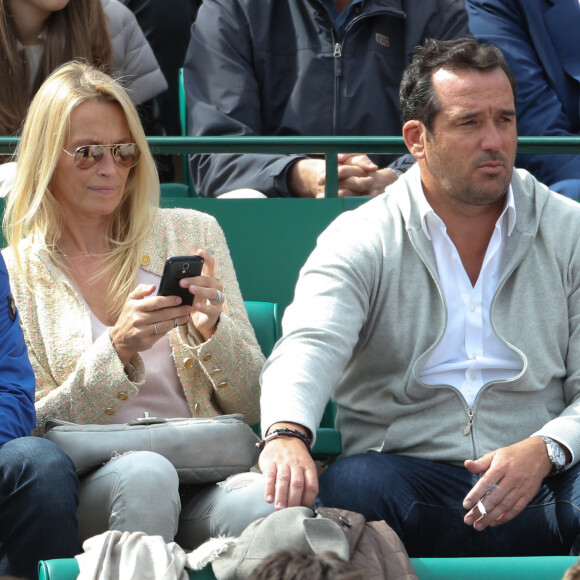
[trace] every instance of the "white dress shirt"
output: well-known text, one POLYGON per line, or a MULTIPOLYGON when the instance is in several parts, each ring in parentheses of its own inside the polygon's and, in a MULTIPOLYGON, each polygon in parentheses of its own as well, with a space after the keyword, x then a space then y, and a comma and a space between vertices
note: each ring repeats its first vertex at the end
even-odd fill
POLYGON ((448 236, 446 226, 429 204, 423 194, 420 204, 423 229, 433 245, 440 280, 448 311, 448 322, 443 338, 428 358, 419 375, 420 380, 429 385, 449 384, 457 388, 463 395, 468 405, 472 406, 480 389, 487 383, 496 380, 505 380, 516 376, 522 369, 522 362, 495 334, 490 321, 490 309, 492 300, 497 288, 505 243, 512 232, 515 224, 515 208, 512 190, 510 186, 505 207, 496 224, 488 246, 477 282, 473 286, 466 272, 456 247, 448 236))

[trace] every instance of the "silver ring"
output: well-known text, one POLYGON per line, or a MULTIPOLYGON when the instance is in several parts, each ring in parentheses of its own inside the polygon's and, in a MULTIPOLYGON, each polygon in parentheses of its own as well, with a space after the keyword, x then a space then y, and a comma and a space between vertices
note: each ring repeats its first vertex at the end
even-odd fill
POLYGON ((217 293, 215 298, 214 299, 210 299, 209 302, 214 305, 220 304, 223 299, 223 295, 222 293, 219 289, 215 289, 217 293))
POLYGON ((157 336, 158 332, 157 326, 155 321, 153 324, 155 334, 156 334, 157 336))
POLYGON ((178 321, 177 317, 174 317, 173 319, 174 327, 175 329, 178 325, 178 321))

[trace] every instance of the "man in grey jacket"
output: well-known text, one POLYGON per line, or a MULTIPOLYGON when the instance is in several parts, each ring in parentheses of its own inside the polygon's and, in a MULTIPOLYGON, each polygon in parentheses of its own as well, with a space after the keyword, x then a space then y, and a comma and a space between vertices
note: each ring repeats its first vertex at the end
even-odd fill
POLYGON ((400 91, 404 118, 403 137, 417 164, 378 198, 338 218, 322 235, 300 275, 293 304, 286 310, 282 336, 262 374, 262 426, 266 441, 259 462, 265 477, 265 496, 278 507, 312 504, 319 491, 316 470, 308 449, 330 395, 337 402, 337 424, 343 436, 343 456, 322 475, 318 502, 362 513, 370 520, 384 519, 397 531, 411 556, 506 556, 579 553, 580 393, 580 205, 550 191, 524 170, 513 170, 517 144, 515 81, 498 49, 463 38, 456 41, 426 41, 404 73, 400 91))

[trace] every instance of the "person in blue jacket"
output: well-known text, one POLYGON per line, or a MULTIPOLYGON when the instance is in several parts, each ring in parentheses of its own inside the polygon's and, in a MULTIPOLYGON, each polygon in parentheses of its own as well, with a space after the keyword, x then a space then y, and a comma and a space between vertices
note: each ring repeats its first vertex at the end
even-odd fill
MULTIPOLYGON (((510 68, 516 77, 518 86, 518 130, 520 136, 580 136, 580 45, 576 39, 580 26, 580 3, 576 0, 467 0, 466 5, 468 11, 471 31, 477 39, 491 41, 502 50, 510 68)), ((580 199, 580 154, 575 154, 518 155, 516 165, 527 169, 552 189, 574 199, 580 199)))
POLYGON ((36 423, 34 401, 35 381, 14 301, 10 293, 9 281, 4 259, 0 257, 0 576, 9 575, 32 579, 37 577, 38 560, 73 556, 80 551, 80 546, 76 513, 78 501, 78 480, 71 460, 54 443, 42 438, 29 436, 36 423))
MULTIPOLYGON (((291 1, 271 0, 204 0, 197 15, 184 66, 184 80, 188 106, 189 132, 191 136, 400 136, 401 118, 398 90, 402 74, 415 47, 427 38, 450 39, 470 36, 464 0, 295 0, 291 1)), ((243 188, 250 188, 270 197, 319 197, 325 189, 325 159, 300 155, 266 154, 227 155, 194 154, 190 158, 190 167, 195 188, 200 196, 216 197, 243 188)), ((411 156, 382 155, 371 158, 362 154, 339 154, 339 196, 378 195, 415 161, 411 156)))

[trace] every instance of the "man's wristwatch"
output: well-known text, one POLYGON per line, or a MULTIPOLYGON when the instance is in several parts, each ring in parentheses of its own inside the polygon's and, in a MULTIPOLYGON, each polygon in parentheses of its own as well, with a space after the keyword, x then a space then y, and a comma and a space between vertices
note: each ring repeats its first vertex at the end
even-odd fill
POLYGON ((564 468, 566 464, 566 457, 564 451, 560 445, 550 437, 540 435, 536 435, 536 437, 541 438, 546 443, 548 456, 551 463, 552 463, 553 469, 556 473, 560 473, 564 468))

